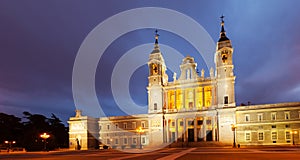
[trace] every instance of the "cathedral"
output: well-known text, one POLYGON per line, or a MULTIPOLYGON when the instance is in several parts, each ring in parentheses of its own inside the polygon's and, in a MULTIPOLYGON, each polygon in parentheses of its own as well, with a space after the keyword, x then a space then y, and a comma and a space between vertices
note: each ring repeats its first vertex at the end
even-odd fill
POLYGON ((105 145, 112 148, 121 149, 166 146, 186 146, 231 145, 234 147, 242 145, 293 145, 300 144, 299 134, 300 128, 300 102, 295 102, 272 104, 257 105, 237 106, 235 100, 235 79, 233 57, 233 48, 230 40, 227 36, 224 27, 224 21, 222 17, 220 36, 216 46, 215 59, 215 68, 209 69, 209 77, 204 76, 203 68, 199 74, 196 69, 197 64, 193 57, 188 56, 183 59, 180 68, 181 72, 178 80, 175 73, 171 82, 166 72, 167 67, 165 64, 164 59, 159 46, 159 36, 156 31, 154 47, 152 51, 149 55, 148 66, 149 70, 147 91, 148 95, 148 113, 144 114, 121 116, 94 118, 82 115, 81 110, 76 110, 76 115, 69 118, 69 133, 70 149, 84 149, 82 150, 97 148, 101 145, 105 145))

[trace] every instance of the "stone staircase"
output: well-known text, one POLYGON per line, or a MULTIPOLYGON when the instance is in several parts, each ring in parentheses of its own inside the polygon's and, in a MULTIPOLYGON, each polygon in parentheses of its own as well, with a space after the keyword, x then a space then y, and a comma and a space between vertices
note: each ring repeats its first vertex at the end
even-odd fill
POLYGON ((175 147, 175 148, 182 147, 222 147, 231 146, 230 144, 226 144, 219 142, 175 142, 171 144, 168 146, 172 148, 175 147))

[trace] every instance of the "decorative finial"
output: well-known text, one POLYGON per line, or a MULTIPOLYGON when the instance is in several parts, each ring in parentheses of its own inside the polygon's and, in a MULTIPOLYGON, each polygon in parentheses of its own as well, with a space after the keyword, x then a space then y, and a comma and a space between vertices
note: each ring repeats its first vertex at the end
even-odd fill
POLYGON ((226 17, 222 14, 221 18, 220 16, 222 22, 224 22, 224 17, 226 17))
POLYGON ((155 44, 158 44, 158 38, 159 36, 157 28, 155 31, 155 44))
POLYGON ((214 70, 211 66, 210 71, 210 77, 212 78, 214 75, 214 70))
POLYGON ((201 77, 204 78, 204 77, 205 72, 203 68, 201 71, 201 77))
POLYGON ((76 118, 83 116, 81 115, 82 111, 78 109, 75 110, 76 114, 75 117, 78 117, 76 118))
POLYGON ((222 14, 221 18, 220 16, 221 20, 221 36, 219 37, 223 37, 226 36, 225 33, 226 35, 224 27, 224 17, 226 17, 222 14))
POLYGON ((173 80, 174 82, 178 79, 176 79, 177 75, 175 71, 173 74, 173 80))

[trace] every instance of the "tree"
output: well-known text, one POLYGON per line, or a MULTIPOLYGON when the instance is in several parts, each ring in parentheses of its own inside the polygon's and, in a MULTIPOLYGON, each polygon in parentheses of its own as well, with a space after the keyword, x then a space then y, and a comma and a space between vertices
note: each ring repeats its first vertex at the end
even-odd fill
POLYGON ((40 136, 41 134, 46 133, 50 135, 50 138, 47 139, 47 148, 49 149, 68 147, 68 128, 64 126, 62 122, 58 117, 53 114, 52 113, 50 118, 48 118, 46 116, 38 114, 32 114, 28 112, 23 112, 24 118, 25 118, 24 122, 21 122, 21 118, 16 117, 12 115, 8 115, 4 113, 0 113, 0 144, 6 141, 15 141, 17 142, 15 146, 22 147, 26 148, 26 150, 42 150, 44 147, 44 140, 40 136))
MULTIPOLYGON (((23 132, 22 131, 23 127, 20 118, 16 117, 13 115, 9 115, 4 113, 0 113, 0 143, 2 143, 5 141, 13 141, 20 142, 22 139, 23 132)), ((15 144, 18 145, 19 145, 19 143, 15 144)))
POLYGON ((56 149, 58 147, 63 148, 68 147, 68 128, 64 126, 64 125, 60 119, 58 118, 52 113, 51 118, 49 118, 50 128, 50 132, 52 133, 54 140, 55 145, 56 149))
POLYGON ((32 114, 28 112, 23 112, 25 120, 26 119, 28 120, 24 122, 23 121, 24 129, 23 127, 24 132, 24 136, 23 145, 27 150, 39 150, 43 149, 43 139, 40 138, 40 134, 47 132, 49 133, 50 127, 50 126, 46 117, 42 115, 38 114, 32 114))

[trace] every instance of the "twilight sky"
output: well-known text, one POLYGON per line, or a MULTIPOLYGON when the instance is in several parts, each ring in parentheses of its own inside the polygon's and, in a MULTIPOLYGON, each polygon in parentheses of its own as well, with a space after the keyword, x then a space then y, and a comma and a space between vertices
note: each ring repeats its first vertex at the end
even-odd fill
MULTIPOLYGON (((225 14, 225 29, 233 44, 236 81, 236 100, 237 104, 250 102, 255 104, 300 101, 300 31, 300 15, 299 11, 300 1, 296 0, 236 0, 218 1, 214 0, 204 1, 173 1, 169 0, 155 1, 149 1, 133 0, 129 1, 115 0, 104 1, 66 0, 43 1, 35 0, 26 1, 6 0, 0 0, 0 112, 11 114, 19 116, 25 111, 43 114, 48 116, 54 113, 64 121, 74 114, 75 107, 72 92, 72 74, 74 62, 78 51, 86 36, 98 25, 106 19, 122 11, 142 7, 162 7, 178 11, 192 18, 204 27, 216 43, 218 39, 220 30, 220 15, 225 14)), ((113 68, 122 55, 132 48, 144 44, 154 42, 154 28, 148 28, 129 32, 116 39, 105 51, 98 64, 95 79, 96 92, 100 104, 107 115, 121 115, 126 114, 119 109, 113 98, 110 84, 113 68)), ((206 68, 200 55, 195 48, 184 39, 174 33, 160 30, 160 43, 174 48, 184 56, 189 55, 193 56, 198 64, 198 69, 206 68)), ((148 70, 146 65, 142 65, 131 75, 129 86, 130 97, 139 105, 147 105, 147 94, 146 90, 148 70)), ((111 27, 111 32, 125 25, 131 25, 135 19, 123 21, 111 27)), ((148 55, 152 50, 145 50, 142 54, 148 55)), ((172 79, 172 74, 169 70, 169 79, 172 79)), ((162 20, 158 17, 157 24, 162 20)), ((119 84, 123 85, 121 78, 119 84)))

